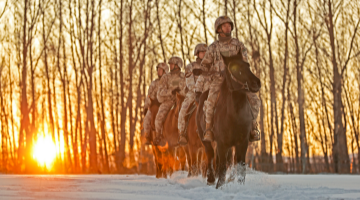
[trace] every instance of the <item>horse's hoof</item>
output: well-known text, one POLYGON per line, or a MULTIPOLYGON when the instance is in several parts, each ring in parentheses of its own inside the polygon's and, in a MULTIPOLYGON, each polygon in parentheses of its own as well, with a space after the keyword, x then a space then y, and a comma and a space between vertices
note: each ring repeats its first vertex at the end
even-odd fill
POLYGON ((238 181, 237 182, 241 185, 245 185, 245 177, 238 177, 238 181))
POLYGON ((207 180, 207 184, 210 185, 214 185, 215 183, 215 179, 212 175, 211 177, 208 177, 207 180))
POLYGON ((233 182, 235 179, 235 177, 230 177, 227 179, 227 183, 233 182))
POLYGON ((223 186, 224 183, 222 181, 218 181, 216 187, 216 189, 218 189, 222 186, 223 186))
POLYGON ((215 185, 215 181, 211 182, 208 181, 207 184, 209 186, 211 186, 215 185))

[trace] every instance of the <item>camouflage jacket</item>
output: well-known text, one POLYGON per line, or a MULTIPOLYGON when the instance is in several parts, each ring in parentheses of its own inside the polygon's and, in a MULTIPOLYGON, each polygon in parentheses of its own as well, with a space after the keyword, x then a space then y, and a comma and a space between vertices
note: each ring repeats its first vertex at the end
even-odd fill
POLYGON ((148 108, 150 105, 150 97, 153 100, 157 98, 157 90, 158 92, 160 78, 158 78, 151 82, 151 83, 148 90, 148 95, 146 96, 145 103, 145 108, 148 108))
POLYGON ((201 92, 201 93, 206 91, 209 90, 211 81, 211 77, 208 73, 204 73, 200 75, 197 80, 195 85, 194 90, 196 92, 201 92))
POLYGON ((175 101, 175 97, 172 93, 173 90, 177 88, 178 88, 182 91, 185 86, 185 77, 184 73, 179 70, 163 75, 159 82, 159 88, 157 92, 157 98, 160 103, 162 103, 168 101, 175 101))
POLYGON ((227 68, 226 67, 224 62, 222 56, 227 57, 229 57, 237 54, 240 49, 242 54, 244 62, 248 62, 247 51, 247 50, 243 43, 239 41, 239 40, 235 38, 231 38, 230 40, 225 42, 221 42, 218 40, 214 42, 209 46, 207 51, 201 63, 202 66, 207 68, 208 69, 213 72, 220 72, 227 68))
POLYGON ((192 72, 193 69, 201 69, 200 65, 202 60, 198 58, 197 58, 196 62, 193 62, 187 65, 186 68, 185 76, 186 78, 186 92, 194 92, 195 86, 196 83, 199 76, 195 76, 192 72))

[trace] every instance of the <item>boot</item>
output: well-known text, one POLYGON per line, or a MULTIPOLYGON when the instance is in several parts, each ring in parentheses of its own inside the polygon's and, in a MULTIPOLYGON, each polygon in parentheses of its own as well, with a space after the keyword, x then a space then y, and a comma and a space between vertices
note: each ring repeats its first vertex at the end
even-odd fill
POLYGON ((252 128, 249 139, 249 142, 253 142, 261 140, 260 139, 260 130, 258 128, 258 124, 256 120, 254 120, 252 124, 252 128))
POLYGON ((183 146, 187 145, 188 141, 187 142, 186 135, 184 133, 180 133, 179 139, 178 143, 183 146))
POLYGON ((146 139, 145 144, 146 146, 151 145, 151 142, 152 140, 149 134, 147 133, 145 133, 145 141, 146 139))
POLYGON ((212 124, 210 123, 206 123, 206 127, 205 134, 203 140, 204 141, 213 142, 214 140, 214 136, 212 130, 212 124))
POLYGON ((159 135, 155 138, 154 143, 154 145, 157 146, 161 147, 165 147, 166 143, 164 140, 162 135, 157 134, 155 135, 159 135))

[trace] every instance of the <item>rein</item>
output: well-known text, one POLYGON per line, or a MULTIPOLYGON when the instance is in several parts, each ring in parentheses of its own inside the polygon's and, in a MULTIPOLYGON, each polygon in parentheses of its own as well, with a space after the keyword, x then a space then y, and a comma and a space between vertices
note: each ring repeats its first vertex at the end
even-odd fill
MULTIPOLYGON (((230 73, 229 68, 230 67, 226 67, 228 72, 230 75, 232 80, 233 80, 242 86, 240 87, 242 88, 236 89, 233 88, 231 83, 230 80, 228 80, 227 76, 226 78, 227 82, 229 86, 228 87, 228 88, 230 91, 231 92, 242 90, 244 89, 245 90, 250 91, 248 85, 247 81, 244 83, 238 80, 230 73)), ((224 73, 227 75, 226 72, 224 73)))
MULTIPOLYGON (((234 89, 230 81, 229 79, 228 81, 228 77, 226 77, 227 85, 230 85, 227 87, 231 93, 245 89, 245 90, 250 91, 248 86, 247 82, 244 83, 238 80, 234 77, 233 76, 230 72, 228 66, 227 68, 228 72, 230 75, 232 79, 233 80, 242 86, 238 89, 234 89)), ((252 109, 252 108, 247 95, 246 96, 246 100, 250 107, 251 111, 252 118, 255 119, 252 109)), ((225 73, 226 75, 226 72, 225 73)))

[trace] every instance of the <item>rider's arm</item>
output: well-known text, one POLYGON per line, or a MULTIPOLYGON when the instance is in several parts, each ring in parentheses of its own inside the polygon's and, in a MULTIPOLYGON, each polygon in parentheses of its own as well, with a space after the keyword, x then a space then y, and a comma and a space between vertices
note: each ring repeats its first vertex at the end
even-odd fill
POLYGON ((194 92, 203 92, 204 82, 205 82, 205 78, 203 74, 201 74, 198 78, 195 84, 194 88, 194 92))
POLYGON ((157 80, 153 81, 152 81, 149 87, 147 97, 146 95, 145 103, 144 107, 147 108, 149 108, 147 107, 151 105, 149 105, 150 103, 150 98, 154 100, 156 97, 156 86, 157 80))
POLYGON ((185 82, 186 80, 186 87, 189 89, 187 90, 193 91, 195 86, 195 79, 193 74, 189 75, 191 76, 186 77, 185 82))
POLYGON ((155 99, 157 94, 157 85, 159 81, 159 80, 155 81, 154 81, 150 84, 148 92, 148 96, 152 99, 155 99))
POLYGON ((201 66, 207 68, 209 70, 210 70, 214 59, 213 55, 212 51, 213 53, 212 49, 214 48, 211 44, 208 48, 208 50, 207 50, 205 55, 201 63, 201 66))
POLYGON ((159 82, 159 87, 157 93, 157 99, 158 99, 160 103, 162 98, 163 100, 166 97, 168 97, 172 95, 172 91, 169 87, 168 89, 168 83, 167 85, 168 80, 168 76, 166 75, 165 75, 163 76, 162 77, 159 82))

